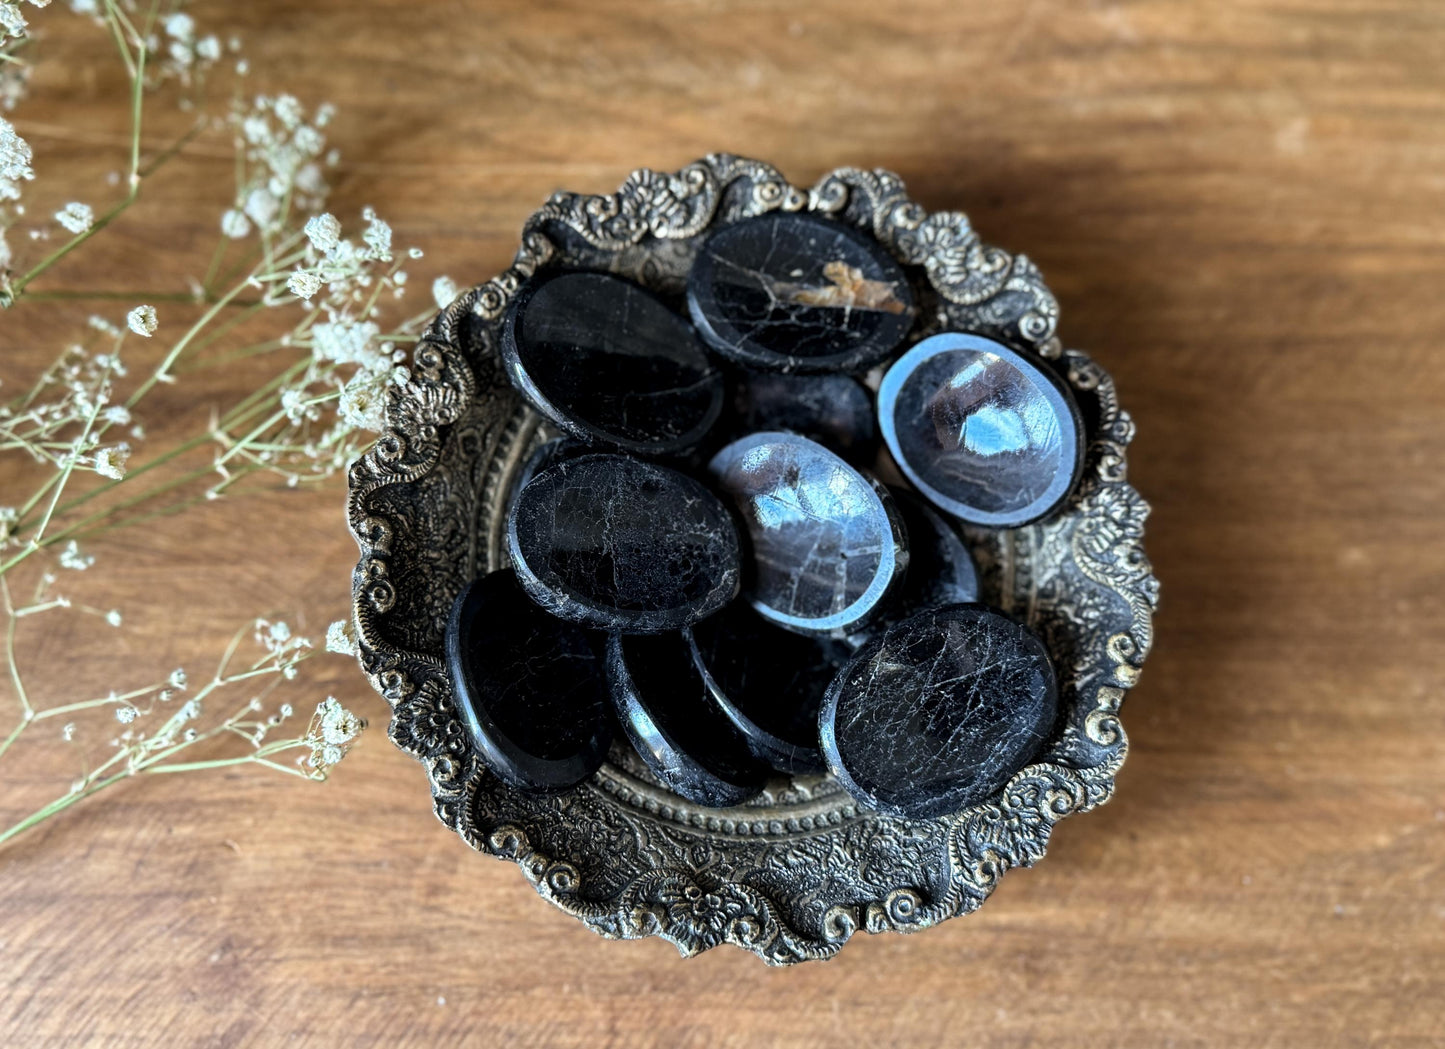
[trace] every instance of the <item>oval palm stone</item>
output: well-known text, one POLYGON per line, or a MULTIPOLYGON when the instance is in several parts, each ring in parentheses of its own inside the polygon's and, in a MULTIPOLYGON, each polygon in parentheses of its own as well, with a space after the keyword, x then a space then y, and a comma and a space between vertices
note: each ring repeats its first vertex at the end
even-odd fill
POLYGON ((912 492, 901 488, 890 488, 908 539, 909 561, 907 575, 889 612, 901 619, 920 611, 951 604, 975 602, 979 596, 979 579, 974 561, 958 532, 921 498, 912 492))
POLYGON ((782 629, 762 618, 745 603, 738 602, 690 628, 692 654, 712 697, 745 738, 754 755, 784 773, 817 773, 826 771, 818 737, 818 713, 827 685, 852 656, 852 649, 846 642, 805 636, 782 629))
POLYGON ((739 593, 740 547, 736 526, 724 505, 699 482, 668 468, 619 455, 591 454, 558 462, 539 473, 522 489, 508 514, 507 547, 519 580, 533 600, 556 616, 595 628, 626 633, 656 633, 681 628, 718 610, 739 593))
POLYGON ((719 488, 733 499, 741 512, 752 546, 750 602, 761 615, 780 626, 808 634, 837 635, 862 627, 879 609, 908 566, 908 549, 888 490, 817 443, 793 434, 765 431, 731 443, 718 452, 708 467, 719 488))
POLYGON ((511 381, 538 411, 581 440, 611 444, 633 452, 663 454, 684 450, 698 442, 717 419, 723 403, 723 383, 691 325, 645 288, 607 273, 569 272, 539 279, 526 286, 513 302, 502 329, 501 354, 511 381))
POLYGON ((737 379, 733 391, 734 427, 739 435, 761 431, 788 431, 815 440, 852 462, 871 459, 876 447, 876 430, 873 395, 860 383, 849 376, 836 374, 807 375, 761 372, 745 373, 737 379))
POLYGON ((852 795, 886 814, 919 819, 932 818, 980 802, 1000 788, 1037 753, 1051 734, 1059 708, 1055 672, 1041 641, 1027 628, 1004 615, 980 605, 968 604, 927 611, 901 622, 862 647, 828 688, 820 714, 820 739, 829 769, 852 795))
POLYGON ((753 755, 738 730, 711 700, 684 637, 679 632, 647 637, 610 636, 607 645, 606 673, 614 706, 624 731, 647 766, 673 792, 700 805, 722 807, 740 804, 760 791, 767 779, 768 767, 753 755))
POLYGON ((584 629, 551 616, 528 599, 511 570, 499 570, 473 582, 459 596, 450 614, 445 641, 446 658, 458 712, 478 753, 493 772, 510 785, 529 791, 563 790, 587 779, 602 764, 612 737, 612 719, 600 661, 584 629))
POLYGON ((923 340, 890 366, 877 393, 880 430, 899 468, 925 497, 942 509, 968 523, 992 527, 1015 527, 1048 515, 1064 502, 1081 472, 1083 454, 1082 423, 1071 393, 1053 373, 1009 347, 975 335, 945 333, 923 340))
POLYGON ((723 226, 704 243, 688 276, 688 306, 696 329, 717 352, 749 366, 769 370, 810 372, 863 370, 887 356, 907 334, 914 316, 913 296, 901 267, 877 242, 843 222, 805 213, 776 212, 723 226))

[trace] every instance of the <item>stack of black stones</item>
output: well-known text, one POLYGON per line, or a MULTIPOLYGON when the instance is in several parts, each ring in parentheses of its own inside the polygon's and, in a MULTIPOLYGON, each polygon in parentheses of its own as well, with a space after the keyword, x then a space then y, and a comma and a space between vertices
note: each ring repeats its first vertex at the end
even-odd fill
POLYGON ((881 812, 912 818, 935 817, 986 798, 1035 755, 1054 732, 1059 700, 1054 671, 1041 641, 1023 625, 979 602, 976 568, 953 520, 993 529, 1015 527, 1057 511, 1078 479, 1083 444, 1079 414, 1067 389, 1040 361, 981 336, 944 332, 903 349, 919 313, 906 274, 877 242, 840 221, 809 214, 776 213, 724 226, 703 245, 687 279, 687 316, 644 287, 611 274, 575 271, 540 273, 517 297, 505 322, 502 351, 512 383, 561 433, 528 461, 511 496, 507 540, 512 566, 475 581, 456 601, 446 644, 457 700, 477 748, 495 773, 522 791, 563 791, 595 773, 620 729, 655 776, 680 796, 704 806, 736 806, 758 793, 770 775, 831 772, 857 799, 881 812), (908 482, 885 487, 864 466, 890 467, 908 482))

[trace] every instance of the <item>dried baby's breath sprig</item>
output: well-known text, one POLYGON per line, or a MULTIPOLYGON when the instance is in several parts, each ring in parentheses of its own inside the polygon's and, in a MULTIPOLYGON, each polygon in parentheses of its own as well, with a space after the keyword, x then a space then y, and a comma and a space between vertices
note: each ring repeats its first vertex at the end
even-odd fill
POLYGON ((162 681, 119 693, 43 708, 34 705, 25 687, 15 648, 15 622, 26 610, 13 608, 9 586, 0 578, 0 591, 8 616, 5 643, 7 670, 20 705, 19 718, 0 744, 0 758, 25 733, 50 720, 65 718, 59 738, 79 746, 81 733, 74 718, 106 712, 124 729, 109 740, 109 755, 89 767, 58 796, 0 831, 0 844, 110 786, 137 775, 191 772, 240 765, 252 765, 313 780, 324 780, 331 769, 342 760, 366 725, 331 696, 318 705, 309 725, 299 735, 287 732, 295 714, 291 702, 275 703, 276 688, 297 676, 297 666, 314 653, 309 640, 292 635, 285 622, 260 620, 237 631, 210 676, 192 693, 185 670, 175 669, 162 681), (248 633, 252 633, 261 651, 248 663, 236 657, 248 633), (228 712, 216 717, 210 712, 217 707, 228 712))
MULTIPOLYGON (((384 425, 384 407, 393 388, 408 382, 407 357, 433 307, 389 320, 408 287, 406 264, 422 257, 418 249, 396 250, 392 227, 368 207, 352 225, 326 210, 327 172, 338 160, 324 133, 335 114, 329 105, 309 107, 291 95, 251 95, 244 89, 245 59, 235 60, 237 90, 224 121, 202 114, 170 145, 147 156, 140 133, 160 88, 184 110, 203 105, 205 84, 227 51, 176 2, 140 6, 133 0, 71 0, 70 7, 108 33, 128 79, 129 148, 119 176, 122 198, 98 209, 74 200, 30 232, 44 238, 61 231, 56 248, 27 266, 14 267, 3 235, 24 219, 22 193, 35 176, 37 154, 4 117, 0 117, 0 307, 42 308, 46 300, 92 298, 102 307, 60 345, 52 363, 33 383, 0 399, 0 457, 8 452, 41 478, 29 492, 7 491, 0 512, 0 580, 11 687, 19 706, 18 721, 0 746, 0 759, 37 722, 66 715, 61 737, 77 741, 87 736, 87 716, 103 708, 121 728, 112 756, 65 794, 0 835, 0 841, 127 776, 253 763, 320 779, 354 740, 362 723, 328 697, 299 736, 276 731, 293 716, 288 703, 263 718, 250 697, 242 710, 208 722, 217 694, 263 675, 275 686, 294 678, 311 647, 278 622, 258 621, 251 632, 265 654, 251 668, 232 673, 233 643, 217 672, 182 704, 168 706, 187 685, 179 670, 162 684, 73 701, 29 696, 17 665, 16 624, 33 616, 73 610, 123 629, 122 611, 74 605, 54 587, 69 571, 105 571, 104 548, 95 541, 114 530, 236 495, 265 481, 296 487, 335 478, 384 425), (235 190, 216 200, 216 248, 183 289, 46 291, 42 278, 125 215, 159 167, 185 157, 188 142, 219 127, 235 147, 235 190), (146 440, 146 418, 156 390, 243 359, 273 362, 269 376, 233 403, 193 417, 191 431, 158 448, 146 440), (178 761, 179 749, 240 736, 249 742, 243 754, 178 761), (23 572, 38 580, 32 600, 18 608, 9 599, 23 572), (297 762, 277 759, 294 749, 297 762)), ((30 38, 8 35, 0 44, 0 75, 15 65, 28 71, 33 55, 7 62, 30 38)), ((350 624, 337 623, 327 632, 327 650, 355 654, 350 624)), ((456 284, 440 277, 431 288, 436 300, 455 298, 456 284)), ((0 103, 10 105, 2 78, 0 103)))

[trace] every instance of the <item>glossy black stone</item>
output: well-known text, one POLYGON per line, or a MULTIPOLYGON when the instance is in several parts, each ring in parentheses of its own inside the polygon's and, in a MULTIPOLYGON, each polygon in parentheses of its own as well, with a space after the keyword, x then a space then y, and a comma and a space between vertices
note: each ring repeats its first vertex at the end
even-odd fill
POLYGON ((739 436, 760 431, 788 431, 815 440, 852 462, 870 458, 876 448, 876 431, 873 395, 856 380, 840 374, 802 375, 751 371, 738 377, 733 387, 733 429, 739 436))
POLYGON ((557 462, 587 454, 595 454, 595 449, 571 437, 559 437, 547 441, 537 447, 527 458, 511 481, 505 505, 510 507, 522 489, 538 474, 557 462))
POLYGON ((535 408, 572 435, 589 442, 602 442, 642 454, 671 454, 695 445, 718 418, 724 398, 723 383, 691 325, 646 289, 616 276, 572 271, 535 280, 519 293, 505 319, 500 350, 510 379, 535 408))
POLYGON ((617 716, 639 756, 666 786, 683 798, 705 806, 724 807, 739 804, 761 791, 769 768, 752 754, 739 732, 710 697, 684 637, 679 632, 647 637, 610 636, 607 644, 606 673, 617 716))
POLYGON ((958 532, 921 498, 912 492, 901 488, 890 488, 908 540, 909 564, 905 580, 890 608, 890 615, 899 620, 917 612, 950 604, 976 602, 979 595, 979 583, 976 565, 958 532))
POLYGON ((1054 670, 1041 641, 1025 627, 997 612, 975 603, 928 611, 897 624, 863 647, 829 687, 820 714, 820 741, 830 770, 851 794, 886 814, 919 819, 932 818, 984 800, 1030 760, 1052 733, 1058 710, 1058 693, 1054 670))
POLYGON ((1014 527, 1047 516, 1066 500, 1081 471, 1084 447, 1081 417, 1071 394, 1052 372, 1000 343, 974 335, 944 333, 921 341, 892 365, 884 377, 878 395, 880 430, 899 468, 927 499, 965 522, 990 527, 1014 527))
POLYGON ((479 754, 492 771, 512 786, 529 791, 554 791, 569 788, 588 778, 602 764, 612 737, 612 717, 605 686, 602 663, 584 629, 551 616, 531 602, 510 570, 500 570, 475 581, 458 596, 449 619, 445 642, 447 662, 458 711, 479 754))
POLYGON ((593 454, 558 462, 538 474, 517 496, 508 519, 508 549, 520 582, 534 601, 559 617, 600 629, 628 633, 655 633, 676 630, 713 613, 737 595, 740 584, 740 544, 735 524, 724 505, 699 482, 668 468, 619 455, 593 454))
POLYGON ((840 669, 852 658, 853 649, 845 642, 809 637, 787 631, 765 620, 743 602, 736 602, 690 629, 693 656, 715 701, 742 733, 753 753, 779 771, 789 773, 816 773, 826 770, 818 739, 818 713, 826 688, 840 669))
POLYGON ((689 311, 701 335, 717 352, 754 368, 798 372, 861 371, 886 357, 906 336, 914 316, 913 296, 900 266, 875 241, 842 222, 810 214, 777 212, 731 224, 717 231, 704 243, 687 280, 689 311))
POLYGON ((753 572, 748 595, 753 607, 767 619, 789 629, 816 635, 839 635, 863 626, 878 611, 907 568, 908 553, 899 518, 887 489, 814 441, 788 433, 764 432, 738 440, 720 450, 708 465, 718 487, 736 502, 751 540, 753 572))

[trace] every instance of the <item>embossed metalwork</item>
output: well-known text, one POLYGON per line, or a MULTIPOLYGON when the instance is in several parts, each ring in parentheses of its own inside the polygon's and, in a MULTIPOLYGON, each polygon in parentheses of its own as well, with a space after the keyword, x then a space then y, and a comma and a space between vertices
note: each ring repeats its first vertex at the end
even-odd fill
POLYGON ((502 274, 466 292, 438 316, 416 349, 411 380, 391 393, 385 433, 351 468, 348 519, 361 551, 352 582, 362 668, 394 709, 390 738, 426 765, 438 817, 477 850, 514 861, 541 896, 607 937, 664 936, 686 955, 731 942, 776 965, 829 957, 856 931, 917 930, 979 907, 1007 869, 1038 861, 1058 820, 1107 801, 1128 746, 1118 710, 1150 647, 1157 587, 1141 545, 1147 506, 1126 480, 1125 449, 1134 431, 1106 371, 1056 338, 1057 304, 1028 259, 982 244, 960 212, 928 212, 906 197, 902 181, 890 172, 838 169, 804 192, 764 162, 714 154, 673 174, 639 170, 612 195, 557 194, 526 222, 514 264, 502 274), (504 565, 503 512, 508 483, 547 431, 508 386, 497 362, 498 329, 507 304, 528 276, 542 266, 606 269, 676 296, 703 235, 716 226, 773 210, 809 208, 870 231, 909 269, 922 312, 917 336, 944 330, 978 331, 1044 357, 1073 387, 1090 427, 1084 478, 1063 511, 1045 521, 1010 531, 966 530, 980 565, 982 598, 1023 618, 1042 635, 1059 669, 1063 726, 1052 746, 986 802, 937 820, 905 821, 863 811, 828 777, 776 778, 758 799, 727 811, 697 808, 663 789, 624 746, 588 783, 557 797, 530 797, 511 790, 485 770, 460 724, 442 659, 445 617, 457 593, 474 575, 504 565))

